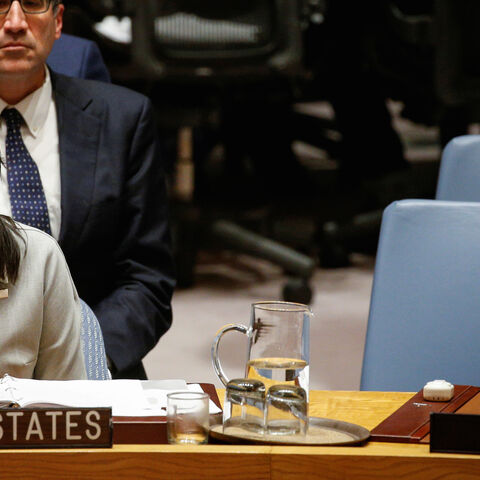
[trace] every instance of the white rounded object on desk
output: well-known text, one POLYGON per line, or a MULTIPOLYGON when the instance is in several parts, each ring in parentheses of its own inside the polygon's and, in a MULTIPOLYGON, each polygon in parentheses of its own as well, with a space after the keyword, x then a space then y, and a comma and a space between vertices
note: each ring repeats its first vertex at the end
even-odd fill
POLYGON ((436 380, 428 382, 424 387, 423 390, 423 396, 425 400, 434 401, 448 401, 452 399, 454 391, 454 386, 450 383, 444 380, 436 380))

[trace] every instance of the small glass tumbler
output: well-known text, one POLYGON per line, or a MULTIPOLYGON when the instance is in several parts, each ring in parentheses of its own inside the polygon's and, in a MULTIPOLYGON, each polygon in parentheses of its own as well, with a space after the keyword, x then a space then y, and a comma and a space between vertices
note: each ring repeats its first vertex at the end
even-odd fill
POLYGON ((263 435, 264 427, 265 387, 261 381, 244 378, 240 379, 234 379, 228 382, 226 388, 223 415, 223 431, 225 432, 229 429, 240 428, 263 435))
POLYGON ((174 392, 167 394, 167 435, 169 444, 204 444, 208 442, 209 420, 209 398, 208 394, 199 392, 174 392))
POLYGON ((267 434, 274 435, 305 435, 308 428, 308 405, 306 392, 303 388, 290 385, 275 385, 270 387, 266 395, 265 424, 267 434))

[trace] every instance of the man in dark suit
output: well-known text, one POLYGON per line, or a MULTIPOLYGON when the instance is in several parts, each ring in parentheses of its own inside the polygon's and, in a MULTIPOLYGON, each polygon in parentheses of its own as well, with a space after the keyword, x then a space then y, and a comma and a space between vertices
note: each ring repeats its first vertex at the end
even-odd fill
MULTIPOLYGON (((167 218, 167 203, 162 160, 159 154, 150 102, 146 97, 126 89, 106 83, 67 77, 48 70, 45 63, 54 42, 61 34, 63 6, 58 0, 38 0, 27 2, 12 0, 7 11, 0 11, 0 108, 15 107, 23 117, 22 132, 25 146, 38 168, 45 195, 52 235, 57 238, 64 252, 79 294, 94 309, 102 328, 107 352, 115 378, 146 378, 141 360, 171 324, 171 297, 174 284, 167 218)), ((10 214, 14 200, 4 172, 0 180, 0 212, 10 214)), ((0 129, 0 147, 6 154, 7 173, 10 161, 8 147, 3 150, 7 126, 0 129)))

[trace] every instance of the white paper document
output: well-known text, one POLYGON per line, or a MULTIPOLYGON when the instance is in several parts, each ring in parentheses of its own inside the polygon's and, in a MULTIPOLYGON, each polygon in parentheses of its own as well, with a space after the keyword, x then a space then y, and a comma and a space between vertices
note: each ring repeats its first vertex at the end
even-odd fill
MULTIPOLYGON (((0 405, 6 406, 13 404, 23 407, 48 404, 52 405, 76 407, 112 407, 112 416, 162 416, 166 415, 167 394, 174 391, 202 391, 200 385, 196 384, 187 385, 184 380, 153 380, 149 381, 131 380, 75 380, 57 381, 21 379, 5 375, 0 381, 0 405)), ((217 413, 221 411, 210 399, 210 413, 217 413)))

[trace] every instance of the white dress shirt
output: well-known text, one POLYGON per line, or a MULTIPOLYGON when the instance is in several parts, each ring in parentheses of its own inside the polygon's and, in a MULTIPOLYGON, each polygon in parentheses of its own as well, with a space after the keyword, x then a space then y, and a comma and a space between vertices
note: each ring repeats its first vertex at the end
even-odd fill
MULTIPOLYGON (((25 120, 21 128, 21 132, 26 148, 37 165, 45 194, 50 220, 52 236, 58 240, 60 231, 61 211, 61 193, 60 170, 59 141, 57 123, 57 119, 50 75, 46 67, 46 78, 42 86, 30 94, 16 105, 9 105, 0 98, 0 113, 6 106, 16 108, 25 120)), ((4 166, 6 162, 5 145, 7 130, 5 121, 0 118, 0 153, 2 161, 0 168, 0 213, 11 216, 10 200, 8 190, 7 172, 4 166)))

